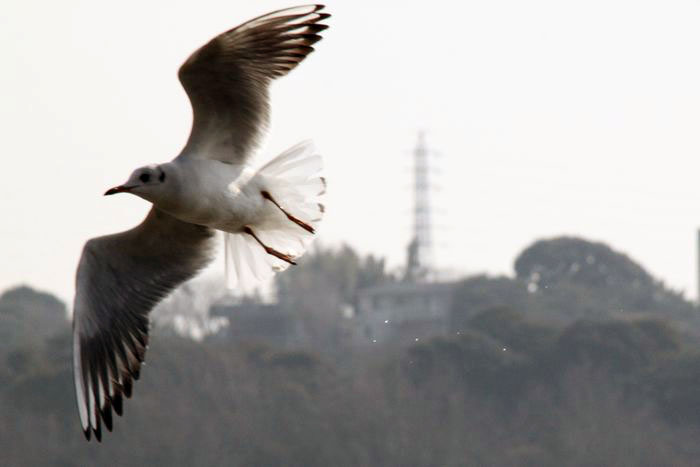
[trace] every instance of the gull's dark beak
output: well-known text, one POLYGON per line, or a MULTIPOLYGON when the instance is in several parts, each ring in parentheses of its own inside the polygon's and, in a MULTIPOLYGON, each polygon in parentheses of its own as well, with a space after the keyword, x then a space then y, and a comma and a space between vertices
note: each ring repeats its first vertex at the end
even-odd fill
POLYGON ((127 192, 132 188, 122 185, 115 187, 108 190, 104 193, 104 196, 111 195, 118 193, 125 192, 127 192))

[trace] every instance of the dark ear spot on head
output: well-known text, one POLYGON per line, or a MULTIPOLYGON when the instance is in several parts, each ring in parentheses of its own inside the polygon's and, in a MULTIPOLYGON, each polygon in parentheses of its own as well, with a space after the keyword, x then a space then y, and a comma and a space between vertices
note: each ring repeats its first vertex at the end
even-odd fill
POLYGON ((159 181, 162 182, 164 181, 166 176, 164 171, 161 171, 159 178, 159 181))

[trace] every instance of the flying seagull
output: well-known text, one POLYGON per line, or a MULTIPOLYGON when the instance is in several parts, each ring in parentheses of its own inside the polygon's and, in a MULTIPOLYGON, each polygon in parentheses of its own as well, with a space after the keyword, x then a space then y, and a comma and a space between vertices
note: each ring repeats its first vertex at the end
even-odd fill
POLYGON ((288 267, 304 252, 324 211, 320 198, 325 191, 325 180, 320 176, 321 160, 310 143, 302 143, 284 152, 256 171, 249 166, 249 157, 262 135, 268 120, 268 84, 292 70, 312 51, 326 25, 321 22, 331 15, 321 12, 323 5, 307 5, 276 11, 254 19, 221 34, 193 53, 179 69, 179 78, 193 106, 193 123, 190 136, 182 152, 171 162, 137 168, 125 183, 109 190, 104 194, 131 193, 154 204, 144 221, 131 230, 89 240, 84 247, 77 271, 73 326, 73 373, 80 419, 85 436, 101 441, 102 426, 112 430, 112 411, 121 416, 124 397, 131 397, 133 379, 137 381, 148 343, 148 313, 164 297, 203 268, 213 258, 214 231, 224 231, 228 281, 237 284, 262 279, 288 267))

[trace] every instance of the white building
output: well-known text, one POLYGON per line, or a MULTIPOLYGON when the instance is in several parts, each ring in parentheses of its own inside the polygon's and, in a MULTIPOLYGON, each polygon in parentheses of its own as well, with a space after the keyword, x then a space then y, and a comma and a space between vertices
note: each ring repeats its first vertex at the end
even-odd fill
POLYGON ((360 290, 356 315, 356 338, 360 341, 412 340, 447 334, 450 324, 450 313, 452 305, 453 283, 423 283, 402 282, 360 290))

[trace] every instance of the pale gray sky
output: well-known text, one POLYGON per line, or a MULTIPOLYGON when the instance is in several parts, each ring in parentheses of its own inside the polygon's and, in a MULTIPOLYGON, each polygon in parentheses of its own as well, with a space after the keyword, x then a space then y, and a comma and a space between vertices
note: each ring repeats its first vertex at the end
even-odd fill
MULTIPOLYGON (((273 87, 273 123, 264 154, 271 156, 304 138, 313 138, 325 156, 329 186, 328 214, 320 236, 326 245, 346 241, 361 250, 387 256, 393 266, 402 263, 410 227, 409 154, 419 129, 427 129, 429 145, 440 151, 441 217, 439 264, 465 272, 511 273, 514 256, 535 239, 570 233, 604 241, 632 256, 667 283, 695 295, 695 230, 700 222, 700 159, 700 6, 697 1, 447 1, 417 2, 327 1, 331 26, 313 56, 273 87)), ((130 196, 101 197, 105 189, 123 181, 136 166, 170 160, 185 142, 191 122, 189 103, 175 76, 180 63, 194 50, 216 34, 258 14, 294 4, 288 1, 195 1, 103 2, 67 0, 60 2, 14 0, 0 5, 2 179, 0 183, 0 290, 24 282, 72 299, 74 272, 83 242, 88 238, 129 228, 140 221, 148 207, 144 201, 130 196)))

